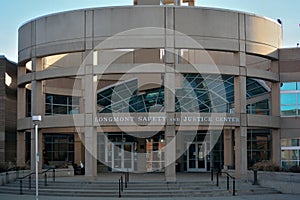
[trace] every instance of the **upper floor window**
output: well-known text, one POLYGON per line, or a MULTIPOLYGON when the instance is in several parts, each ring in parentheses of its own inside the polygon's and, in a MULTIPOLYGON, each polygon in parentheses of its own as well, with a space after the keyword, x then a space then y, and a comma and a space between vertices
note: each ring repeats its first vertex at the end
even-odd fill
POLYGON ((287 83, 282 83, 281 88, 281 99, 280 97, 281 103, 281 116, 296 116, 300 115, 300 82, 285 82, 287 83))
POLYGON ((78 114, 79 112, 80 105, 79 104, 79 97, 66 96, 62 95, 47 94, 46 97, 46 115, 50 115, 69 114, 78 114))

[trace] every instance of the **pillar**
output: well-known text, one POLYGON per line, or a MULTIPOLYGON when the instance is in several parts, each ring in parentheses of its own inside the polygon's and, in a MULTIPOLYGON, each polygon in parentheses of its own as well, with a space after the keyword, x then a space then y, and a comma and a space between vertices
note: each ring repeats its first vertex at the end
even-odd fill
MULTIPOLYGON (((174 118, 175 116, 175 68, 175 37, 173 29, 174 29, 174 23, 173 18, 174 14, 172 8, 166 8, 166 22, 165 20, 167 30, 165 30, 165 40, 166 58, 164 79, 165 109, 167 119, 174 118)), ((176 181, 176 141, 175 134, 176 126, 175 122, 170 122, 172 121, 167 120, 165 127, 165 140, 166 144, 165 153, 165 177, 166 181, 176 181)))
MULTIPOLYGON (((31 82, 31 90, 32 88, 31 95, 31 114, 32 116, 36 115, 40 115, 43 116, 44 114, 44 110, 45 98, 44 100, 42 81, 39 81, 35 80, 35 73, 42 70, 42 58, 32 58, 32 71, 34 79, 31 82)), ((32 126, 31 133, 31 171, 35 171, 36 154, 35 149, 35 131, 34 126, 32 126)), ((42 148, 42 140, 39 139, 42 138, 42 135, 39 127, 39 134, 38 132, 39 141, 38 146, 39 144, 39 156, 40 154, 39 170, 43 169, 42 168, 42 151, 40 151, 42 148)), ((43 122, 39 122, 40 125, 43 122)))
POLYGON ((96 97, 97 81, 97 76, 94 76, 93 55, 93 50, 94 46, 93 35, 93 20, 94 13, 92 10, 86 12, 85 17, 85 48, 86 48, 84 60, 84 64, 85 74, 83 79, 82 86, 84 97, 84 103, 83 101, 84 109, 84 116, 85 120, 84 125, 84 141, 85 151, 84 155, 85 159, 85 175, 88 179, 92 179, 97 176, 97 130, 94 126, 94 121, 96 114, 96 97))
POLYGON ((92 127, 85 127, 85 151, 85 174, 86 178, 91 179, 95 178, 97 175, 97 133, 96 128, 92 127))
POLYGON ((245 26, 245 14, 239 14, 239 22, 238 26, 239 30, 239 52, 235 54, 236 62, 239 67, 239 75, 234 78, 234 104, 235 114, 239 115, 240 121, 240 126, 235 128, 235 164, 235 177, 242 179, 247 179, 247 115, 246 104, 247 106, 246 99, 246 80, 247 76, 246 61, 246 45, 245 40, 246 36, 245 31, 246 33, 245 26))
POLYGON ((281 141, 280 130, 278 129, 274 129, 271 131, 272 137, 272 148, 271 157, 273 164, 278 165, 276 166, 281 166, 281 141))
POLYGON ((232 134, 232 130, 230 129, 224 129, 224 168, 227 169, 233 166, 234 165, 233 160, 233 149, 232 134))
MULTIPOLYGON (((280 129, 272 129, 271 131, 272 137, 272 141, 271 156, 272 162, 276 165, 281 166, 281 134, 280 129)), ((280 117, 280 82, 272 82, 271 85, 271 115, 275 117, 280 117)), ((271 66, 271 71, 275 73, 279 73, 279 66, 278 61, 272 61, 271 66)))
POLYGON ((18 132, 17 135, 17 166, 25 166, 26 162, 25 160, 26 154, 25 156, 26 150, 26 136, 25 132, 18 132))

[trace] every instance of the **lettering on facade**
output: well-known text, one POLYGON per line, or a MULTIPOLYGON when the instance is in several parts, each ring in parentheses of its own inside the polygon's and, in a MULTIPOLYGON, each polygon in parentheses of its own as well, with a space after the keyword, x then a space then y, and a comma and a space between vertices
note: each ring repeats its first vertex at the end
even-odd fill
POLYGON ((164 116, 112 116, 108 116, 110 117, 104 116, 99 116, 95 118, 95 122, 100 124, 119 123, 119 122, 124 123, 128 122, 143 123, 152 123, 150 122, 157 123, 164 123, 168 121, 173 122, 195 123, 234 123, 238 124, 241 120, 237 117, 227 117, 221 116, 223 117, 215 116, 204 117, 200 116, 187 116, 172 118, 168 118, 164 116))

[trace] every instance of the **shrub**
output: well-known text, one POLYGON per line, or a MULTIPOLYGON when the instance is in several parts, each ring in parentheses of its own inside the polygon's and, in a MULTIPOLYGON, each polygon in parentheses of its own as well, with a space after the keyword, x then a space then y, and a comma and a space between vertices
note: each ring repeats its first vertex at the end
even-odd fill
POLYGON ((300 166, 294 166, 290 168, 289 171, 292 172, 296 173, 300 173, 300 166))
POLYGON ((282 168, 279 166, 275 164, 271 161, 267 160, 264 160, 260 162, 254 164, 252 168, 257 170, 264 171, 271 171, 275 172, 275 171, 277 172, 282 171, 282 168))

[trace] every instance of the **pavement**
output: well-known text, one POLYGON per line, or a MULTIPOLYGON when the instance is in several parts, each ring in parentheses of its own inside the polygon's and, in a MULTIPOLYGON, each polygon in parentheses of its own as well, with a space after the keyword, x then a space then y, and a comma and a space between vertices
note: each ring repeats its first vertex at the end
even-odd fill
MULTIPOLYGON (((271 195, 258 195, 240 196, 218 197, 205 197, 189 198, 189 200, 298 200, 300 199, 300 195, 284 194, 273 194, 271 195)), ((103 197, 105 198, 93 197, 72 197, 52 196, 39 196, 38 199, 41 200, 97 200, 101 199, 110 200, 116 200, 121 198, 111 198, 103 197)), ((16 195, 0 194, 0 199, 3 200, 35 200, 36 196, 21 195, 16 195)), ((178 198, 171 197, 169 198, 122 198, 120 199, 130 200, 134 199, 147 200, 151 199, 160 200, 184 200, 188 199, 186 197, 178 198)))

